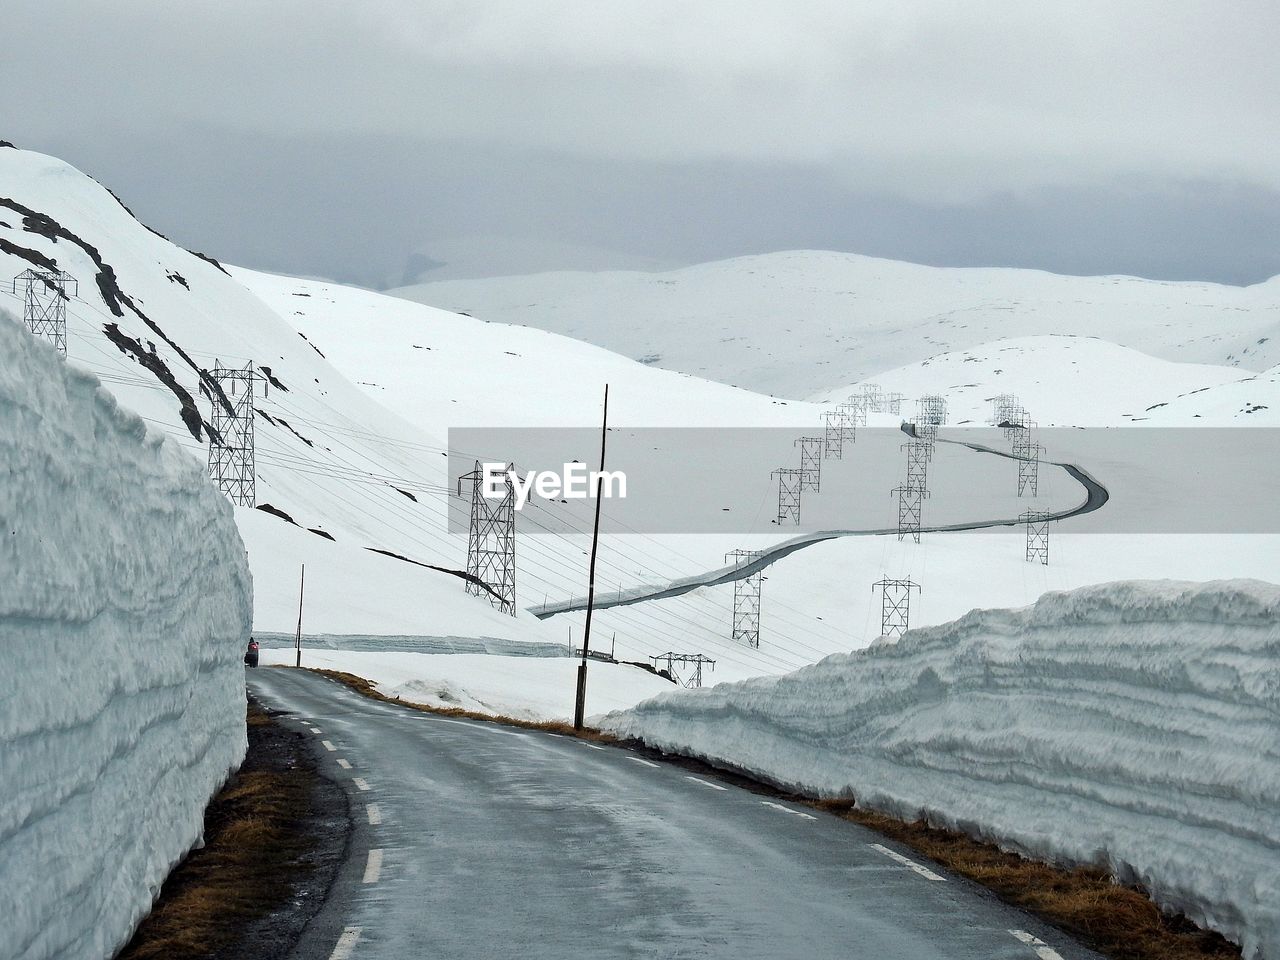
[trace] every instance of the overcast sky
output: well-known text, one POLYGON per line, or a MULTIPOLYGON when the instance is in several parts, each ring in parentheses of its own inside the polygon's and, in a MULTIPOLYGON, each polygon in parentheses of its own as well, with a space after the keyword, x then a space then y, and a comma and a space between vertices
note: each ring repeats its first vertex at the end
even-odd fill
POLYGON ((1070 273, 1117 273, 1249 283, 1280 272, 1280 5, 1271 0, 905 3, 900 0, 647 0, 643 1, 231 0, 198 4, 175 0, 7 0, 0 23, 0 138, 62 157, 111 186, 147 222, 177 241, 238 264, 380 287, 413 279, 564 268, 659 267, 779 249, 828 248, 938 264, 1030 266, 1070 273))

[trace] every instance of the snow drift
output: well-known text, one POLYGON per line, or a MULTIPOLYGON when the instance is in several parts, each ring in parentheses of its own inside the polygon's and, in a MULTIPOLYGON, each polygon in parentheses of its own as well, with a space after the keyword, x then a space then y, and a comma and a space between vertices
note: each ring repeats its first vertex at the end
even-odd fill
POLYGON ((856 796, 861 805, 956 828, 1032 856, 1076 863, 1105 864, 1120 880, 1142 883, 1161 905, 1185 913, 1243 945, 1245 957, 1280 957, 1280 587, 1252 579, 1197 584, 1172 581, 1119 582, 1046 595, 1025 610, 976 610, 951 623, 909 632, 900 642, 835 656, 791 674, 658 697, 604 718, 604 729, 660 747, 753 771, 780 784, 825 796, 856 796))
POLYGON ((121 408, 93 377, 72 368, 9 317, 0 313, 0 457, 8 476, 0 488, 0 638, 5 659, 0 705, 0 953, 7 960, 110 957, 146 912, 172 866, 200 839, 205 803, 243 757, 245 744, 242 650, 251 622, 251 586, 245 555, 229 505, 205 479, 198 464, 121 408))

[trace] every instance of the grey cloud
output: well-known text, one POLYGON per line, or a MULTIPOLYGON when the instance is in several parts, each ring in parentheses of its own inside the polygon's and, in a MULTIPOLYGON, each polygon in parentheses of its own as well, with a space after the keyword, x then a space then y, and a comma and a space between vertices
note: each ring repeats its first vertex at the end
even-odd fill
POLYGON ((1280 8, 1263 0, 1246 0, 1231 7, 1182 0, 1046 5, 1000 0, 981 5, 818 2, 633 3, 575 0, 555 4, 374 1, 355 5, 233 0, 217 5, 158 4, 148 0, 13 0, 6 9, 5 57, 0 63, 0 136, 62 156, 106 180, 159 228, 235 262, 374 284, 401 282, 410 258, 474 260, 491 236, 492 272, 562 266, 659 265, 791 247, 825 247, 946 264, 997 264, 1246 282, 1277 272, 1280 113, 1271 39, 1280 33, 1280 8))

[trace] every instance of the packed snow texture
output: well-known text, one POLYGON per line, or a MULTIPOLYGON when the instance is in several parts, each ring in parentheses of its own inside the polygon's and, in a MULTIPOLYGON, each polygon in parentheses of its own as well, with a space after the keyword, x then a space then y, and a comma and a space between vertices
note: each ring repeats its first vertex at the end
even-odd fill
POLYGON ((1130 580, 1046 595, 1030 608, 973 611, 952 623, 908 632, 899 642, 834 656, 791 674, 662 696, 602 719, 605 729, 655 746, 755 772, 776 783, 823 796, 854 796, 862 806, 958 829, 1036 858, 1104 865, 1121 881, 1142 883, 1164 907, 1179 911, 1240 943, 1247 958, 1280 957, 1280 587, 1254 580, 1200 583, 1130 580))
POLYGON ((251 624, 251 580, 230 507, 208 482, 198 464, 120 407, 92 376, 76 371, 4 313, 0 318, 0 457, 8 476, 1 488, 0 633, 6 660, 0 703, 0 956, 10 960, 98 960, 112 956, 147 911, 172 866, 200 839, 206 801, 239 763, 246 749, 242 649, 251 624))

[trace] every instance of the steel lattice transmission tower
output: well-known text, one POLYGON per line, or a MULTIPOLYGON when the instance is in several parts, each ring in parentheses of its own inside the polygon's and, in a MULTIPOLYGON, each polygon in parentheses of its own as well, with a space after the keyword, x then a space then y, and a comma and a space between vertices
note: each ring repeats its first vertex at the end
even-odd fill
MULTIPOLYGON (((762 569, 758 569, 747 576, 734 580, 734 597, 731 639, 743 643, 752 648, 758 648, 760 640, 760 613, 761 605, 762 569)), ((737 565, 753 562, 763 556, 762 552, 737 549, 726 554, 726 562, 732 562, 737 565)))
POLYGON ((901 446, 907 451, 907 474, 905 486, 909 488, 917 488, 923 493, 927 493, 927 470, 931 445, 924 441, 917 439, 901 446))
POLYGON ((946 424, 948 418, 947 403, 945 397, 938 395, 927 395, 917 400, 918 414, 918 423, 936 428, 946 424))
POLYGON ((865 409, 877 412, 883 412, 885 405, 885 394, 883 389, 879 384, 869 383, 863 385, 854 393, 853 397, 858 399, 865 409))
POLYGON ((907 471, 905 483, 891 492, 898 497, 898 540, 910 535, 916 543, 920 542, 923 500, 928 497, 927 484, 927 467, 933 444, 923 439, 916 439, 902 446, 907 451, 907 471))
POLYGON ((864 396, 856 394, 851 396, 837 406, 837 410, 843 410, 846 414, 848 427, 856 432, 858 426, 865 426, 867 421, 867 409, 864 396))
POLYGON ((672 652, 668 652, 657 656, 650 657, 656 671, 660 662, 665 660, 667 664, 667 672, 677 682, 688 688, 700 688, 702 684, 702 666, 707 663, 714 671, 715 660, 700 654, 680 654, 672 652), (693 664, 694 671, 687 680, 682 680, 678 675, 675 669, 676 662, 682 665, 693 664))
POLYGON ((915 420, 915 434, 926 446, 925 455, 931 460, 934 450, 934 445, 939 426, 946 423, 947 413, 945 398, 937 395, 927 395, 917 400, 917 414, 915 420))
POLYGON ((1043 511, 1025 511, 1019 518, 1025 524, 1026 538, 1025 561, 1030 562, 1038 561, 1047 566, 1049 562, 1049 527, 1050 513, 1043 511))
POLYGON ((485 474, 477 460, 473 471, 458 478, 457 492, 461 497, 465 483, 471 483, 470 523, 466 563, 467 582, 466 590, 469 594, 486 597, 493 607, 510 616, 516 616, 515 565, 515 491, 511 476, 515 465, 509 463, 504 479, 504 492, 500 498, 491 499, 484 496, 485 474))
POLYGON ((882 592, 881 636, 892 636, 901 637, 909 628, 910 596, 911 590, 921 590, 920 586, 909 579, 893 579, 885 578, 872 585, 873 593, 878 587, 882 592))
POLYGON ((1040 444, 1032 442, 1021 446, 1018 461, 1018 497, 1029 494, 1033 498, 1038 496, 1038 478, 1039 456, 1044 449, 1040 444))
POLYGON ((1030 433, 1034 426, 1029 414, 1022 406, 1016 403, 1006 410, 1001 425, 1004 436, 1016 446, 1020 441, 1029 439, 1030 433))
POLYGON ((843 426, 844 420, 844 414, 839 410, 829 410, 824 412, 823 459, 842 459, 844 434, 843 426))
POLYGON ((823 457, 824 437, 800 437, 792 445, 799 445, 801 452, 800 463, 801 477, 800 484, 801 490, 808 489, 819 491, 821 479, 821 468, 823 457))
POLYGON ((778 478, 778 506, 777 521, 780 525, 788 520, 799 526, 800 521, 800 511, 803 471, 797 468, 780 468, 772 474, 778 478))
POLYGON ((78 282, 66 272, 27 269, 14 278, 12 290, 15 295, 19 294, 20 285, 23 299, 23 322, 33 335, 44 337, 52 341, 56 349, 65 357, 67 353, 66 317, 68 296, 67 289, 72 287, 72 297, 78 294, 78 282))
POLYGON ((899 542, 909 534, 916 543, 920 543, 922 523, 922 508, 923 500, 928 497, 927 491, 920 487, 899 486, 891 492, 898 497, 898 526, 897 530, 899 542))
POLYGON ((991 422, 993 426, 998 427, 1007 422, 1020 407, 1016 396, 1011 394, 1001 394, 991 399, 993 410, 991 422))
POLYGON ((1010 418, 1005 421, 1008 425, 1007 434, 1011 442, 1011 448, 1015 456, 1025 456, 1033 443, 1034 435, 1037 425, 1026 410, 1020 407, 1010 414, 1010 418))
POLYGON ((885 412, 894 415, 901 415, 901 409, 902 403, 905 398, 903 394, 899 392, 891 392, 884 395, 885 412))
POLYGON ((211 428, 208 455, 209 474, 221 492, 236 505, 256 507, 256 471, 254 425, 254 381, 263 380, 265 396, 267 382, 250 361, 244 368, 226 368, 216 361, 211 375, 220 395, 210 394, 212 405, 211 428))

